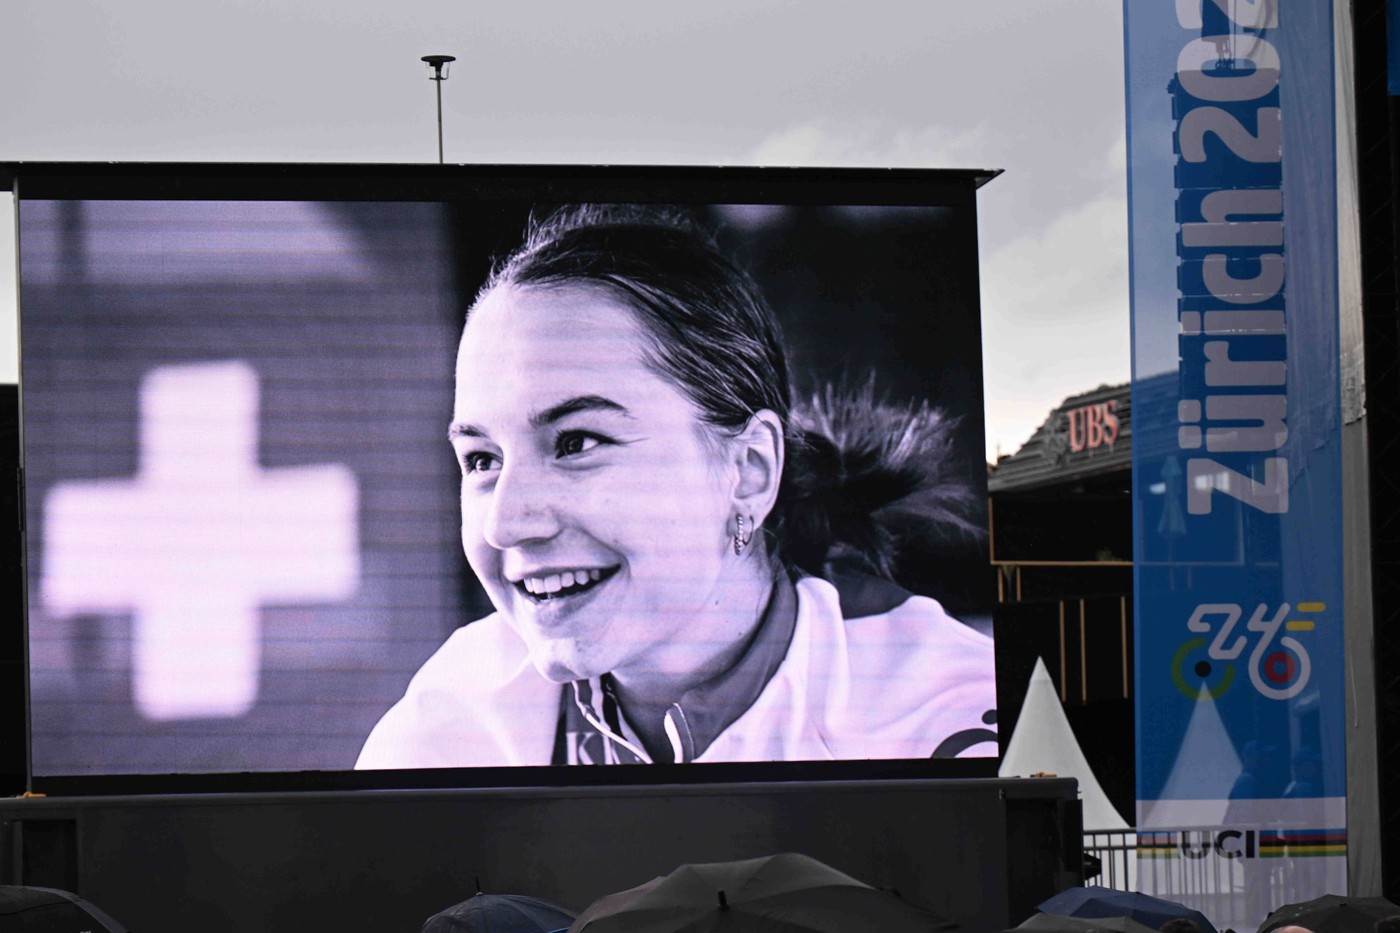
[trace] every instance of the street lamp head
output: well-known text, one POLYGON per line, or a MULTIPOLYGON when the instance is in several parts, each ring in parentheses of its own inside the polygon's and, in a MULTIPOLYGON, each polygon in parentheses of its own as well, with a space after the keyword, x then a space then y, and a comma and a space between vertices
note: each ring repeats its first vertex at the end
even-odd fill
POLYGON ((433 72, 429 80, 440 81, 448 78, 449 63, 456 60, 455 56, 442 54, 423 55, 421 59, 433 72))

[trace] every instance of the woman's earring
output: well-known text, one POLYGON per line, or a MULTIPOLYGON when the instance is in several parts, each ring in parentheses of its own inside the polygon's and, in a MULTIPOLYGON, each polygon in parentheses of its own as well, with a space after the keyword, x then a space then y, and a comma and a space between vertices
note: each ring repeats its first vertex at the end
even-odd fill
POLYGON ((736 531, 732 537, 734 552, 737 555, 741 554, 744 548, 750 543, 752 536, 752 529, 746 529, 746 523, 743 515, 736 515, 736 531))

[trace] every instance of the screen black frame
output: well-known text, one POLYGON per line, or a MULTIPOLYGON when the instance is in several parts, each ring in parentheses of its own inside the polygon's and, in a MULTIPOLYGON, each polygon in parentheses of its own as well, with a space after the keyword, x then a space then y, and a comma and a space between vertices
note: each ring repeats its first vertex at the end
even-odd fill
MULTIPOLYGON (((17 251, 20 207, 24 199, 323 201, 542 201, 555 202, 856 204, 880 206, 943 206, 969 209, 976 224, 976 190, 1001 173, 995 169, 815 168, 617 165, 442 165, 328 163, 156 163, 0 162, 0 189, 14 192, 17 251)), ((270 793, 306 791, 558 787, 995 777, 1009 737, 999 734, 997 757, 966 759, 891 759, 630 765, 598 767, 541 766, 359 771, 282 771, 156 774, 36 775, 32 774, 23 426, 23 374, 18 391, 18 587, 14 631, 0 631, 0 696, 22 702, 23 742, 0 742, 0 793, 50 794, 55 796, 211 793, 270 793)), ((7 715, 2 734, 16 736, 15 722, 7 715)))

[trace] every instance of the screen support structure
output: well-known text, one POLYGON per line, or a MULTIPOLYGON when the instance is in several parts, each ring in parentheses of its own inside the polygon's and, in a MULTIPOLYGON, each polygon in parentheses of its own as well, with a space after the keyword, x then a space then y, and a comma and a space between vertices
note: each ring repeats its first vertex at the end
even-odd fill
MULTIPOLYGON (((12 594, 12 619, 27 619, 27 593, 21 581, 25 579, 23 537, 23 477, 18 392, 19 300, 18 181, 10 174, 0 174, 0 335, 0 440, 0 481, 5 484, 0 493, 1 520, 10 531, 0 548, 4 561, 4 583, 0 590, 12 594)), ((32 791, 29 781, 29 723, 28 628, 21 622, 9 630, 0 631, 0 668, 18 672, 19 676, 0 679, 0 704, 9 709, 24 709, 24 717, 7 717, 0 724, 0 747, 11 750, 0 756, 0 796, 32 791)))

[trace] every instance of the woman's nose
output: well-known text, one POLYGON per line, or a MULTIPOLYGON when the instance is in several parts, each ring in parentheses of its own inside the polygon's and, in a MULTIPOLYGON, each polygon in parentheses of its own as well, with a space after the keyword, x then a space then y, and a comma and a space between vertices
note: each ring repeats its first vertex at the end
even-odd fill
POLYGON ((482 528, 483 537, 491 547, 502 550, 552 538, 560 529, 549 481, 541 472, 523 464, 512 464, 504 467, 490 493, 482 528))

